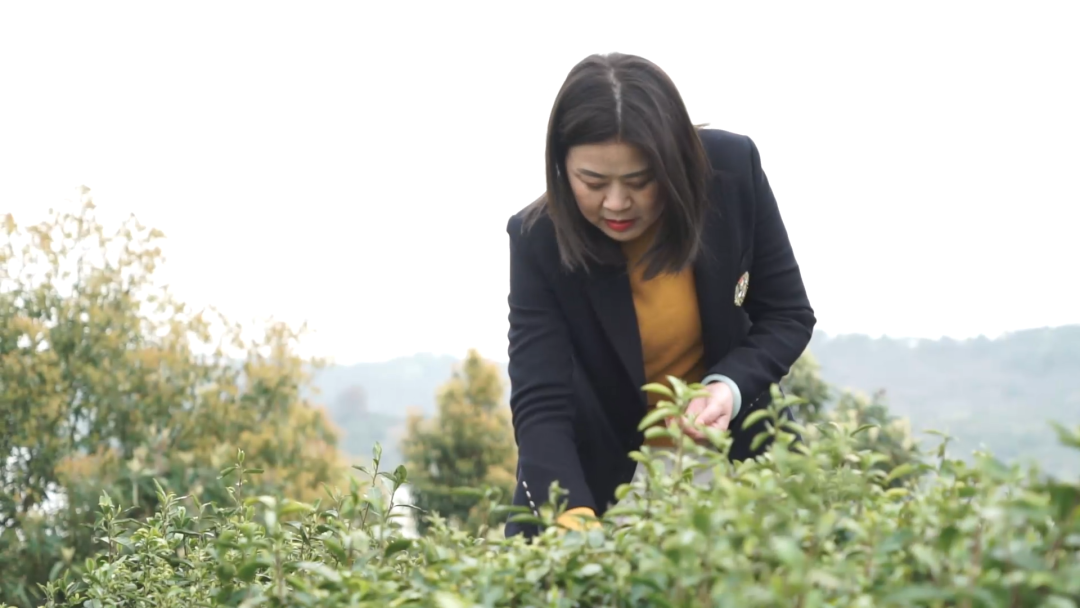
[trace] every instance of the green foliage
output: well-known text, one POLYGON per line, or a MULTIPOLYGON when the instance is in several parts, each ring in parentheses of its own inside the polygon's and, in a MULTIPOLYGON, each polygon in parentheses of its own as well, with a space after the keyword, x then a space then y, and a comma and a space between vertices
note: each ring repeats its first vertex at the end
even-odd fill
POLYGON ((503 401, 504 388, 498 367, 483 359, 472 349, 461 366, 440 390, 437 397, 437 414, 429 419, 414 411, 407 420, 407 433, 400 448, 412 473, 410 482, 417 492, 417 504, 426 511, 437 513, 457 525, 465 525, 475 532, 492 523, 487 520, 485 507, 490 501, 509 496, 515 482, 514 469, 516 450, 508 409, 503 401))
MULTIPOLYGON (((476 537, 435 518, 425 537, 404 539, 391 517, 390 496, 405 474, 374 475, 325 503, 305 504, 245 493, 237 483, 224 507, 202 504, 190 511, 166 492, 159 495, 157 512, 144 522, 124 521, 123 513, 103 498, 95 536, 107 551, 86 563, 80 576, 69 575, 49 586, 50 606, 410 606, 435 608, 493 606, 1025 606, 1077 606, 1080 596, 1080 485, 1045 480, 1036 470, 1008 467, 984 454, 970 464, 942 456, 905 465, 915 477, 874 467, 888 455, 858 447, 861 430, 844 421, 818 424, 815 441, 792 445, 786 429, 776 427, 778 408, 795 400, 789 397, 763 413, 776 440, 767 454, 753 461, 733 465, 722 455, 731 443, 727 433, 713 434, 715 451, 688 443, 684 450, 694 458, 681 475, 662 475, 658 455, 646 449, 633 455, 652 471, 637 489, 646 499, 587 532, 566 532, 552 525, 559 512, 548 504, 541 511, 546 530, 531 543, 520 538, 476 537), (717 475, 709 486, 685 483, 697 466, 712 467, 717 475)), ((1065 446, 1080 447, 1080 430, 1058 429, 1065 446)), ((686 407, 686 386, 670 402, 674 408, 686 407)), ((678 428, 660 430, 682 440, 678 428)))
MULTIPOLYGON (((894 416, 886 405, 884 391, 879 391, 870 396, 848 390, 838 391, 822 379, 816 359, 808 349, 796 362, 781 383, 787 393, 794 397, 792 408, 798 421, 807 427, 806 438, 812 441, 819 439, 818 425, 838 423, 856 429, 856 450, 872 450, 884 456, 874 467, 883 471, 903 470, 900 466, 916 461, 920 456, 920 449, 914 437, 908 420, 894 416)), ((907 477, 899 477, 890 481, 894 485, 902 482, 907 477)))
MULTIPOLYGON (((888 471, 900 470, 906 465, 913 465, 920 457, 921 449, 913 435, 909 420, 891 414, 885 402, 884 391, 879 391, 870 397, 860 394, 845 391, 840 397, 836 406, 826 412, 825 421, 842 422, 849 426, 862 430, 856 434, 857 449, 871 449, 885 457, 877 468, 888 471)), ((893 483, 899 483, 903 478, 898 476, 893 483)))
POLYGON ((803 402, 795 406, 797 413, 796 418, 804 423, 813 424, 824 419, 826 407, 833 397, 833 389, 822 379, 820 371, 820 364, 810 351, 806 350, 792 366, 788 374, 781 380, 781 386, 789 393, 801 398, 803 402))
POLYGON ((300 333, 272 323, 258 339, 243 339, 240 327, 209 311, 191 311, 154 278, 163 261, 160 233, 131 219, 110 235, 97 220, 89 197, 78 214, 53 213, 41 223, 21 226, 9 215, 5 218, 0 243, 0 460, 0 601, 25 606, 39 602, 38 585, 86 559, 96 549, 90 534, 100 496, 104 495, 137 520, 152 515, 159 506, 158 482, 167 491, 190 496, 192 501, 221 502, 228 497, 218 475, 242 444, 261 471, 252 490, 269 493, 283 492, 305 501, 318 496, 324 483, 340 483, 349 473, 335 449, 336 431, 324 414, 301 397, 307 366, 292 351, 300 333))

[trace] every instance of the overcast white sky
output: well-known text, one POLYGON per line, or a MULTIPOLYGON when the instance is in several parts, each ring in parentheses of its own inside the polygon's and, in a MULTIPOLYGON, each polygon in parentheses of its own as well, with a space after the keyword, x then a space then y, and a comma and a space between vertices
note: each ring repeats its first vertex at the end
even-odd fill
POLYGON ((136 216, 167 233, 167 278, 188 302, 216 304, 238 320, 270 316, 313 326, 303 350, 343 362, 380 360, 421 351, 461 355, 471 346, 493 359, 506 359, 507 218, 541 192, 543 139, 550 104, 567 71, 586 54, 616 50, 644 55, 660 64, 678 84, 695 120, 754 137, 781 207, 823 332, 915 337, 967 336, 1080 322, 1076 243, 1080 181, 1080 19, 1076 2, 594 2, 527 3, 226 2, 16 2, 0 4, 0 213, 11 210, 22 223, 42 218, 49 207, 70 207, 84 183, 107 217, 136 216))

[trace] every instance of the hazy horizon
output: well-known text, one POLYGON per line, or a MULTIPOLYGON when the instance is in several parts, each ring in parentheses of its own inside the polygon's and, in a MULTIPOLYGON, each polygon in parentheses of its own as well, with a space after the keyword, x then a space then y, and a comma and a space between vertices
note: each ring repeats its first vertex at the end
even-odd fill
MULTIPOLYGON (((867 338, 873 340, 893 340, 906 343, 914 349, 923 342, 941 342, 945 340, 954 340, 958 342, 967 342, 984 338, 991 341, 999 341, 1008 337, 1029 332, 1061 330, 1071 328, 1080 328, 1080 322, 1059 325, 1031 327, 1005 331, 992 336, 983 334, 958 338, 949 336, 927 337, 908 336, 876 335, 855 332, 837 334, 816 330, 809 348, 812 353, 815 342, 824 339, 830 340, 858 338, 867 338)), ((356 365, 387 363, 421 357, 442 358, 460 360, 464 358, 468 350, 475 347, 467 346, 459 352, 439 352, 423 349, 410 353, 366 360, 331 360, 329 364, 344 367, 356 365)), ((487 352, 477 349, 483 358, 501 365, 508 363, 508 357, 505 350, 498 352, 487 352)))

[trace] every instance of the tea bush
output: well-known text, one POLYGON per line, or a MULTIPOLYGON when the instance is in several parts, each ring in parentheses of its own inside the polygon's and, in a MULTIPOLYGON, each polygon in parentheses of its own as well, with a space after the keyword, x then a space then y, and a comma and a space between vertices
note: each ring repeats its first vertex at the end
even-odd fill
MULTIPOLYGON (((946 457, 944 440, 935 455, 885 471, 875 466, 888 456, 858 447, 859 435, 871 429, 832 423, 809 429, 775 427, 777 409, 791 403, 775 394, 774 406, 752 416, 772 417, 773 446, 759 459, 732 465, 722 454, 730 442, 723 433, 710 436, 719 452, 682 442, 684 453, 694 455, 678 475, 662 475, 661 456, 645 449, 632 455, 652 471, 637 489, 646 497, 633 508, 617 507, 587 532, 567 531, 553 524, 560 508, 546 504, 537 520, 547 526, 538 537, 505 539, 497 527, 470 536, 433 517, 426 534, 417 540, 402 537, 391 514, 393 490, 408 479, 404 468, 385 473, 377 467, 343 493, 329 488, 327 500, 308 504, 247 493, 243 453, 229 471, 231 504, 197 504, 161 491, 158 512, 144 521, 128 521, 113 500, 103 495, 95 535, 104 552, 45 587, 50 606, 362 606, 381 607, 766 606, 1078 606, 1080 595, 1080 485, 1042 477, 1037 470, 1005 466, 985 453, 968 462, 946 457), (715 482, 707 486, 689 485, 693 467, 714 467, 715 482), (812 439, 791 444, 792 430, 812 439)), ((1080 449, 1080 431, 1058 430, 1063 442, 1080 449)), ((675 408, 688 402, 687 386, 676 385, 675 408)), ((500 505, 494 516, 529 517, 500 505)), ((681 433, 652 428, 649 433, 681 433)))

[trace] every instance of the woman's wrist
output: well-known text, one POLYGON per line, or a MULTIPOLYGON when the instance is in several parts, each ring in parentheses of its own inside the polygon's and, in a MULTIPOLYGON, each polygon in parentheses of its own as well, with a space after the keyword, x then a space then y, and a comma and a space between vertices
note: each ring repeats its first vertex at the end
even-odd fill
POLYGON ((740 390, 737 384, 730 378, 721 374, 710 374, 703 379, 702 384, 707 385, 716 382, 721 382, 725 384, 730 388, 733 398, 731 420, 737 417, 740 411, 741 407, 742 398, 740 390))

